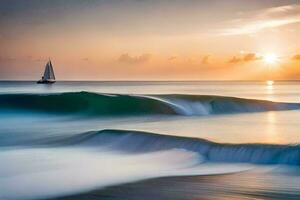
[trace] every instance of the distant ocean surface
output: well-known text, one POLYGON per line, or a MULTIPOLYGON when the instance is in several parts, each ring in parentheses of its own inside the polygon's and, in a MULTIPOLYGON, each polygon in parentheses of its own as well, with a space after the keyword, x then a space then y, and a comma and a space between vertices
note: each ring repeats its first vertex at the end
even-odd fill
POLYGON ((74 195, 88 194, 92 191, 104 190, 105 196, 100 199, 144 199, 138 197, 140 191, 130 195, 125 192, 117 194, 105 188, 153 178, 168 177, 178 177, 166 188, 157 185, 163 184, 160 178, 147 191, 156 190, 154 199, 300 199, 300 132, 300 81, 276 81, 272 86, 263 82, 239 81, 161 82, 58 82, 52 85, 42 85, 27 81, 0 81, 0 200, 67 198, 74 195), (189 179, 183 187, 177 188, 189 176, 203 177, 198 179, 189 179), (213 180, 207 181, 206 176, 214 176, 213 180))

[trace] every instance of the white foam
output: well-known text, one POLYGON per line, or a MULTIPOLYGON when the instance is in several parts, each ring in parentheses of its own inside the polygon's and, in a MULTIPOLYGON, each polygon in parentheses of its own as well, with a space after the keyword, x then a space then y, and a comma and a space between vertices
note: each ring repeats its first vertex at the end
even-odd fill
POLYGON ((175 105, 177 106, 175 107, 174 107, 177 112, 183 115, 190 116, 196 116, 209 115, 212 113, 212 109, 210 104, 209 103, 201 102, 196 102, 181 100, 172 100, 171 102, 175 105))
POLYGON ((145 96, 139 95, 135 95, 135 96, 153 99, 161 102, 166 104, 170 106, 178 113, 182 115, 189 116, 197 116, 208 115, 212 113, 212 109, 210 104, 205 102, 200 102, 194 101, 196 102, 191 101, 173 98, 174 99, 156 97, 154 96, 149 96, 143 95, 145 96))
POLYGON ((2 151, 0 155, 1 164, 0 169, 0 200, 12 200, 35 199, 59 196, 83 192, 103 187, 155 177, 180 175, 205 174, 214 174, 238 171, 249 168, 249 166, 241 167, 237 165, 227 165, 227 167, 212 164, 208 165, 201 164, 202 158, 197 154, 183 150, 173 149, 173 150, 142 154, 123 154, 114 152, 102 151, 97 151, 82 149, 61 148, 57 149, 25 149, 2 151))

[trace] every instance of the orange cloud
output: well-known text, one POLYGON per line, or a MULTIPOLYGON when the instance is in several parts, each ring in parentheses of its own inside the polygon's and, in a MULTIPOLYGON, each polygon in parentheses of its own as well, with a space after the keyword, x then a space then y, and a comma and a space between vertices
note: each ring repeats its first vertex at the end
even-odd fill
POLYGON ((176 56, 172 56, 167 59, 170 61, 172 61, 177 59, 177 57, 176 56))
POLYGON ((0 56, 0 62, 19 62, 17 61, 26 62, 34 62, 47 61, 47 59, 43 58, 35 57, 31 56, 15 57, 5 57, 1 56, 3 57, 0 56))
POLYGON ((255 53, 248 53, 244 55, 239 57, 237 56, 233 56, 229 61, 229 63, 234 63, 247 62, 254 61, 262 59, 263 58, 255 53))
POLYGON ((203 57, 202 60, 202 64, 208 64, 210 56, 211 55, 207 55, 203 57))
POLYGON ((293 60, 299 60, 300 62, 300 54, 297 54, 293 56, 292 59, 293 60))
POLYGON ((259 60, 263 57, 256 55, 258 54, 252 53, 247 53, 249 54, 245 54, 243 58, 244 61, 247 62, 252 61, 259 60))
POLYGON ((237 57, 238 56, 233 56, 229 61, 229 63, 238 63, 242 61, 243 60, 237 57))
POLYGON ((121 62, 132 64, 141 63, 147 62, 151 57, 151 55, 149 54, 143 54, 139 56, 131 56, 127 53, 124 53, 126 54, 122 54, 119 58, 118 61, 121 62))

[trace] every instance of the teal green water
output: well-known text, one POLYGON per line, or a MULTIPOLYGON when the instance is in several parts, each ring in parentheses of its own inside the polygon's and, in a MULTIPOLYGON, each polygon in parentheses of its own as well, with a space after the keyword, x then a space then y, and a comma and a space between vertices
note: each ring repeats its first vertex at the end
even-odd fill
MULTIPOLYGON (((272 199, 272 191, 269 196, 268 190, 272 190, 281 197, 285 195, 293 196, 298 195, 300 188, 297 180, 294 187, 286 183, 290 176, 298 176, 300 161, 299 133, 300 127, 300 82, 276 82, 272 85, 267 85, 263 82, 207 82, 58 82, 52 85, 38 85, 33 82, 0 82, 0 176, 0 199, 37 199, 70 195, 105 187, 149 178, 175 176, 225 174, 231 173, 235 174, 250 170, 252 172, 268 170, 266 177, 273 177, 276 183, 274 188, 255 185, 266 192, 265 199, 272 199)), ((264 173, 258 173, 257 178, 264 179, 264 173)))

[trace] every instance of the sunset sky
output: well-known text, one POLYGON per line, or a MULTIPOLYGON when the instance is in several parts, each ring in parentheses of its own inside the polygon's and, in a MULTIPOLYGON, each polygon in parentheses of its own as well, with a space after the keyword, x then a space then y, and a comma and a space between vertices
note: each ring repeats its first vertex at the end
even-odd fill
POLYGON ((40 78, 48 58, 52 59, 57 80, 229 80, 300 79, 300 0, 226 0, 221 1, 213 0, 204 1, 190 0, 157 0, 153 1, 141 0, 92 0, 88 1, 80 0, 46 0, 42 1, 0 0, 0 79, 7 80, 36 80, 40 78))

